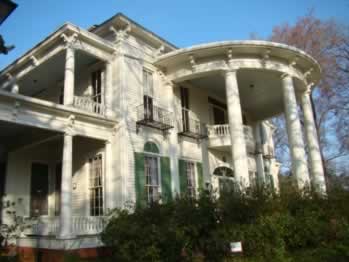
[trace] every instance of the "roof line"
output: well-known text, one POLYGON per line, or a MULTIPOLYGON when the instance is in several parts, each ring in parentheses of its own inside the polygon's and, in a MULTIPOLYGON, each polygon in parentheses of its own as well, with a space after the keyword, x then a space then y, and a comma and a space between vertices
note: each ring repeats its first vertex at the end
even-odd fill
POLYGON ((93 32, 100 28, 111 21, 117 18, 117 17, 121 17, 127 20, 132 23, 136 26, 150 34, 154 37, 167 44, 173 48, 175 49, 179 49, 180 48, 173 44, 156 34, 150 30, 146 28, 120 12, 119 12, 113 16, 105 21, 98 25, 94 25, 96 26, 92 28, 91 32, 93 32))

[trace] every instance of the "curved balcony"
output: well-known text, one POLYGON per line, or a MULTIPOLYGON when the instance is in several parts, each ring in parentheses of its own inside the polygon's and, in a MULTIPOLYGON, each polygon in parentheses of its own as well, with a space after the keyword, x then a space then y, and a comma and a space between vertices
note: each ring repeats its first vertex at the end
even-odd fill
MULTIPOLYGON (((222 125, 207 125, 208 135, 208 147, 210 148, 219 150, 224 151, 230 151, 231 141, 229 124, 224 124, 222 125)), ((244 126, 243 129, 244 129, 244 133, 247 150, 249 152, 254 152, 255 150, 255 141, 253 135, 252 128, 249 126, 244 126)))

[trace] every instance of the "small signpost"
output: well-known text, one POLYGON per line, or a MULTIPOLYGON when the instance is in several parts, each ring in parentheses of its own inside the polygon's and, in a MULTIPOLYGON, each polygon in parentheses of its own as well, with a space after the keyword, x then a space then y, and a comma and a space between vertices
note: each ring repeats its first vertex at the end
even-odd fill
POLYGON ((235 254, 240 253, 242 253, 242 243, 241 241, 239 242, 230 242, 230 249, 231 253, 235 254))

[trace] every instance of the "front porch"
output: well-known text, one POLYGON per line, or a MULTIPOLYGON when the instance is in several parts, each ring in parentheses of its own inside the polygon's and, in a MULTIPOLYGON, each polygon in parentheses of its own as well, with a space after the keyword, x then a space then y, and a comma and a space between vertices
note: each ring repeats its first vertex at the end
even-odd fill
POLYGON ((2 211, 2 222, 6 224, 13 224, 13 218, 7 211, 15 211, 17 216, 22 217, 28 226, 22 234, 20 238, 34 238, 50 237, 54 239, 70 239, 83 236, 94 236, 100 233, 106 224, 106 213, 110 204, 107 197, 107 192, 111 190, 111 185, 107 180, 108 164, 110 160, 110 143, 102 140, 75 135, 67 135, 57 131, 53 131, 0 121, 0 127, 2 131, 0 138, 0 145, 3 152, 1 162, 5 163, 6 167, 5 172, 0 175, 5 181, 3 200, 12 204, 4 207, 2 211))

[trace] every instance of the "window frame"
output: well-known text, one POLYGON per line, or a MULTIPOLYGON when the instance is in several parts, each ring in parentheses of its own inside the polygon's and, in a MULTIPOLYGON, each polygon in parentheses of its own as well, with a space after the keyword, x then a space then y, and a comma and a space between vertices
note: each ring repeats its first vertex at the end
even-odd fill
POLYGON ((147 205, 151 205, 151 204, 156 202, 161 203, 160 200, 161 200, 162 192, 161 173, 161 165, 160 161, 161 155, 156 153, 146 151, 142 151, 144 152, 144 169, 145 182, 144 189, 146 193, 146 195, 147 205), (147 187, 151 187, 147 185, 146 167, 145 164, 146 160, 145 160, 147 157, 150 158, 156 159, 157 180, 158 184, 157 186, 158 192, 157 191, 158 199, 155 201, 149 201, 149 193, 147 189, 147 187))
POLYGON ((105 193, 105 154, 102 152, 96 152, 98 153, 92 155, 88 157, 88 197, 89 201, 88 206, 88 215, 91 216, 95 217, 104 216, 105 212, 105 198, 106 200, 105 193), (101 170, 102 168, 101 177, 101 186, 98 187, 102 189, 100 194, 102 199, 102 206, 98 208, 100 213, 94 213, 93 210, 97 207, 93 208, 92 207, 93 203, 91 190, 98 188, 95 186, 91 186, 91 182, 92 178, 91 177, 92 173, 91 160, 92 159, 96 158, 97 156, 101 156, 101 170))

